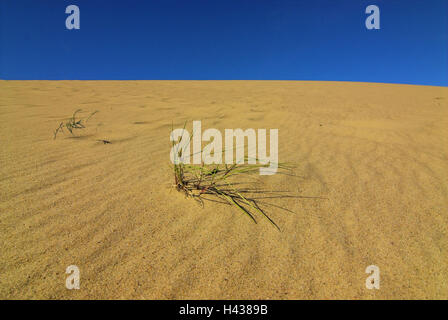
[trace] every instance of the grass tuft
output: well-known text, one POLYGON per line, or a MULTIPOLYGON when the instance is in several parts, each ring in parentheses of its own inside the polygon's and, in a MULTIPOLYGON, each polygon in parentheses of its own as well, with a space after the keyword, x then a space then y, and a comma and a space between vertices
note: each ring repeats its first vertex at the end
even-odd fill
POLYGON ((73 131, 79 129, 84 129, 85 125, 92 116, 98 112, 99 111, 96 111, 92 112, 89 116, 81 118, 77 118, 77 114, 83 110, 79 109, 73 113, 72 118, 68 118, 66 122, 61 122, 57 129, 54 132, 54 139, 56 139, 58 133, 60 132, 64 132, 62 128, 66 128, 72 135, 74 135, 73 131))
MULTIPOLYGON (((253 176, 258 174, 260 168, 270 166, 262 164, 248 164, 247 157, 243 163, 239 164, 217 164, 207 165, 203 163, 198 165, 185 164, 180 162, 173 164, 174 182, 174 186, 177 191, 184 193, 186 197, 194 199, 203 207, 205 201, 210 201, 232 206, 236 208, 246 215, 255 223, 257 223, 257 216, 263 217, 271 224, 280 231, 279 227, 274 220, 270 218, 263 207, 270 206, 291 212, 293 212, 286 208, 266 202, 264 199, 285 198, 301 198, 291 194, 287 191, 275 190, 267 190, 258 188, 259 180, 253 176)), ((277 174, 284 174, 292 176, 292 166, 285 164, 278 164, 277 174)), ((175 150, 179 158, 182 156, 182 150, 175 150)), ((176 142, 172 142, 173 148, 176 142)))

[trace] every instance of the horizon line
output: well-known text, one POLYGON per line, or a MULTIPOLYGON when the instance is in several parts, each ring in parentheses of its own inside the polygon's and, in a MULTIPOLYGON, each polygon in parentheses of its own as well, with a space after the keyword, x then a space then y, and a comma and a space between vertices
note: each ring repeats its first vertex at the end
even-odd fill
POLYGON ((292 82, 333 82, 350 83, 373 84, 382 84, 403 85, 426 86, 447 88, 448 84, 426 84, 406 82, 382 82, 368 81, 346 80, 311 80, 271 79, 6 79, 0 78, 0 81, 87 81, 152 81, 216 81, 261 81, 292 82))

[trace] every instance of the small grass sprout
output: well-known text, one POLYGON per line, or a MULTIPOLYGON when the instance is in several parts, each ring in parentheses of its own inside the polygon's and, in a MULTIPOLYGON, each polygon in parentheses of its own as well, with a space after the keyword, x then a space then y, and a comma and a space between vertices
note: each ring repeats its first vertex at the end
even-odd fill
POLYGON ((61 122, 57 129, 54 132, 54 139, 56 139, 58 133, 60 132, 64 132, 62 128, 66 128, 72 135, 74 135, 73 131, 79 129, 84 129, 89 119, 99 111, 95 111, 91 113, 86 117, 78 117, 77 119, 77 114, 81 112, 83 110, 79 109, 78 109, 73 113, 72 117, 68 118, 66 122, 61 122))

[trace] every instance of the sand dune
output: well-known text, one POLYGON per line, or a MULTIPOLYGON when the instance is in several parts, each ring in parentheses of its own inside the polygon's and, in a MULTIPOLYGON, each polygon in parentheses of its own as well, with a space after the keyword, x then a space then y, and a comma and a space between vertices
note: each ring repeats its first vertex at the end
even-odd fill
POLYGON ((251 81, 0 81, 0 247, 0 298, 98 299, 115 298, 156 299, 332 299, 448 298, 448 88, 402 85, 322 82, 251 81), (209 202, 203 207, 173 190, 169 159, 171 122, 178 128, 186 121, 201 120, 204 128, 279 128, 279 160, 296 163, 295 178, 278 175, 261 178, 269 187, 292 190, 304 198, 275 200, 275 203, 291 209, 294 213, 269 208, 268 212, 281 228, 281 233, 261 219, 256 225, 238 210, 209 202), (83 133, 74 138, 65 133, 53 141, 53 130, 78 108, 88 111, 100 110, 83 133), (381 290, 369 290, 365 288, 366 266, 374 264, 381 268, 381 290), (65 289, 66 267, 73 264, 81 270, 81 290, 65 289), (102 144, 98 139, 111 140, 111 144, 102 144))

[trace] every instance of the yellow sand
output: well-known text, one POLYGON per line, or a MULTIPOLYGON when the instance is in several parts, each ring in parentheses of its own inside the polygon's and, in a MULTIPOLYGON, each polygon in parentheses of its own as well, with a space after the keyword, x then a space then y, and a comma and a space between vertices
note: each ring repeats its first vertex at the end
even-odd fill
POLYGON ((156 299, 359 299, 448 298, 448 88, 402 85, 324 82, 246 81, 0 81, 0 298, 101 299, 117 298, 156 299), (278 175, 261 178, 268 187, 292 191, 302 196, 325 197, 329 200, 309 198, 274 200, 275 204, 288 207, 294 214, 271 207, 266 212, 282 227, 280 233, 262 218, 255 224, 237 209, 214 203, 206 203, 204 208, 170 188, 173 181, 169 160, 171 123, 180 128, 185 120, 202 120, 202 128, 279 128, 279 161, 296 163, 295 178, 278 175), (53 140, 53 131, 62 119, 70 116, 78 107, 86 111, 99 110, 86 130, 75 138, 66 133, 53 140), (66 267, 77 265, 81 272, 81 290, 69 290, 65 288, 66 267), (380 268, 380 290, 365 289, 366 267, 373 264, 380 268), (113 144, 103 144, 96 139, 109 139, 113 144))

